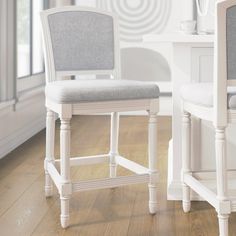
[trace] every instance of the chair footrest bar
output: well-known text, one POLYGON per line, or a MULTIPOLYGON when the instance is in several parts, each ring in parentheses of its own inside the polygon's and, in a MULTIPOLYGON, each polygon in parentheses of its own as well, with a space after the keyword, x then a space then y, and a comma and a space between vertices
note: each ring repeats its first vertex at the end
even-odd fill
POLYGON ((60 191, 61 185, 61 177, 53 163, 48 163, 47 166, 47 170, 50 175, 50 176, 55 184, 58 190, 59 191, 60 191))
POLYGON ((139 164, 125 158, 121 156, 116 156, 116 160, 117 164, 137 174, 147 174, 149 171, 149 169, 139 164))
POLYGON ((187 174, 184 174, 184 183, 186 184, 190 187, 198 194, 204 199, 208 201, 214 208, 218 209, 218 204, 217 195, 212 191, 195 178, 191 175, 187 174))
MULTIPOLYGON (((70 166, 75 166, 79 165, 77 166, 90 165, 98 164, 102 163, 110 161, 109 160, 110 155, 109 154, 106 154, 102 155, 90 156, 80 157, 76 157, 70 158, 70 166)), ((56 160, 55 163, 60 163, 60 160, 56 160)))
POLYGON ((73 192, 91 190, 102 189, 118 187, 127 185, 132 184, 136 184, 145 183, 149 182, 150 178, 149 174, 142 174, 144 175, 126 176, 119 177, 113 178, 109 178, 97 180, 79 181, 81 182, 74 183, 72 184, 73 192))

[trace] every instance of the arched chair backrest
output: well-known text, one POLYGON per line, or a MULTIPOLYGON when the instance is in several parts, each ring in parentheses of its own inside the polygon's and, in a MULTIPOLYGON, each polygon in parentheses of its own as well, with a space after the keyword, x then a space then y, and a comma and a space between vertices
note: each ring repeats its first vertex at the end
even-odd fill
POLYGON ((214 59, 215 63, 214 68, 215 71, 214 76, 214 125, 219 127, 220 126, 226 126, 228 122, 228 101, 227 87, 232 86, 236 86, 236 0, 221 0, 216 3, 216 20, 215 26, 216 30, 215 35, 215 48, 214 59))
POLYGON ((118 26, 116 17, 112 14, 106 12, 98 11, 92 8, 68 7, 50 9, 42 12, 41 15, 45 48, 45 57, 47 76, 47 82, 55 80, 57 75, 63 76, 67 75, 90 74, 113 74, 118 77, 120 63, 119 58, 119 47, 118 26))

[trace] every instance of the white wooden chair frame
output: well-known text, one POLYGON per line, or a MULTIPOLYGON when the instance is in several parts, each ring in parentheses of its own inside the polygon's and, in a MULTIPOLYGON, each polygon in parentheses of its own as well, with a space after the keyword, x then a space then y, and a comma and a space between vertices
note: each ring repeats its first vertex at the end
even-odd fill
MULTIPOLYGON (((157 160, 157 114, 159 110, 159 99, 130 100, 128 101, 114 101, 70 104, 58 104, 47 98, 46 99, 47 114, 46 129, 46 144, 45 173, 45 193, 48 198, 53 195, 53 182, 54 182, 60 194, 61 204, 61 224, 63 228, 69 227, 69 201, 70 197, 73 192, 98 189, 111 188, 130 184, 149 183, 149 209, 152 214, 156 213, 157 209, 157 187, 158 173, 156 168, 157 160), (73 115, 100 113, 108 113, 112 111, 111 122, 111 131, 110 152, 107 154, 94 156, 70 158, 70 121, 73 115), (119 155, 118 148, 119 112, 128 111, 136 111, 139 110, 147 110, 149 114, 149 167, 147 168, 142 166, 119 155), (70 166, 78 166, 101 163, 103 162, 110 162, 110 178, 84 181, 72 182, 70 178, 70 166), (61 121, 60 136, 60 160, 55 160, 54 154, 55 118, 55 112, 59 115, 61 121), (117 164, 135 173, 133 176, 128 176, 116 177, 116 170, 117 164), (56 164, 60 164, 60 172, 56 169, 56 164)), ((120 79, 120 61, 118 25, 117 19, 113 14, 91 8, 82 8, 74 7, 65 7, 52 9, 42 12, 41 15, 45 45, 46 79, 48 83, 55 81, 57 77, 86 74, 111 74, 116 79, 120 79), (55 70, 54 61, 50 32, 48 22, 48 16, 62 11, 87 11, 105 14, 113 17, 114 25, 115 53, 115 69, 111 71, 61 71, 59 72, 55 70)))
POLYGON ((218 214, 220 236, 228 236, 228 222, 229 214, 236 211, 236 198, 231 198, 228 196, 227 173, 227 159, 226 150, 225 129, 229 123, 236 123, 236 110, 229 110, 227 102, 227 86, 236 86, 236 80, 227 80, 227 69, 226 24, 226 13, 229 8, 236 5, 236 0, 224 0, 217 3, 217 8, 215 46, 214 84, 214 101, 213 107, 206 107, 183 101, 182 139, 182 171, 183 193, 183 208, 185 212, 189 212, 191 207, 190 190, 192 189, 215 208, 218 214), (194 177, 194 173, 191 169, 191 115, 192 115, 201 119, 213 122, 215 129, 216 176, 217 186, 217 193, 207 188, 204 184, 194 177))

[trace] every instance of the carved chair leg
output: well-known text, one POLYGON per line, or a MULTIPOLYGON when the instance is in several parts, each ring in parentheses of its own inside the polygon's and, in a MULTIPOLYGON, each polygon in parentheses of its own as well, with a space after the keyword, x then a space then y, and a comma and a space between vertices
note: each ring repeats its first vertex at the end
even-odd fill
POLYGON ((117 166, 116 161, 116 157, 118 154, 118 147, 119 129, 119 113, 115 112, 111 114, 111 125, 110 150, 110 177, 112 178, 116 177, 116 172, 117 166))
POLYGON ((216 164, 217 186, 217 197, 218 199, 221 203, 222 206, 225 202, 224 207, 220 207, 218 211, 218 215, 219 227, 220 236, 228 236, 228 222, 230 211, 230 202, 228 199, 228 195, 227 174, 227 161, 226 148, 225 133, 225 129, 224 127, 222 128, 216 128, 215 133, 215 142, 216 164))
POLYGON ((51 162, 54 162, 54 151, 55 133, 55 116, 54 112, 49 109, 47 109, 46 126, 46 152, 45 165, 44 163, 45 169, 45 196, 47 197, 51 197, 53 194, 53 183, 51 178, 47 170, 47 164, 51 162))
POLYGON ((71 189, 70 168, 70 137, 71 133, 70 126, 70 119, 61 119, 60 140, 60 147, 61 163, 60 168, 61 166, 62 189, 60 194, 61 204, 61 224, 63 228, 67 228, 69 225, 69 202, 71 194, 71 189))
POLYGON ((191 207, 190 194, 190 187, 185 184, 184 181, 184 177, 183 177, 185 173, 190 173, 191 171, 191 117, 189 113, 185 112, 183 113, 182 124, 182 192, 183 190, 182 204, 184 212, 189 212, 191 207))
POLYGON ((148 144, 149 162, 150 180, 148 187, 149 187, 149 210, 151 214, 155 214, 157 211, 158 204, 157 203, 157 174, 158 176, 157 169, 157 114, 155 113, 149 112, 149 116, 148 141, 149 139, 148 144))

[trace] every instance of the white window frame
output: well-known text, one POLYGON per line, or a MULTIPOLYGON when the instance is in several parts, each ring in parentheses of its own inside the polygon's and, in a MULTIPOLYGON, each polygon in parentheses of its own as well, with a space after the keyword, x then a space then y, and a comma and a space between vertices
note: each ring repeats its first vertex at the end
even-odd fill
POLYGON ((15 0, 0 0, 0 27, 1 31, 0 44, 0 58, 1 62, 0 67, 0 107, 4 106, 4 104, 13 104, 16 99, 16 92, 15 69, 15 23, 14 6, 15 0))
MULTIPOLYGON (((37 88, 40 86, 43 86, 45 83, 45 68, 42 72, 34 74, 33 75, 32 67, 33 69, 32 60, 30 63, 30 75, 23 77, 16 77, 17 94, 21 94, 22 92, 27 91, 32 89, 37 88)), ((49 7, 50 0, 44 0, 44 8, 49 7)), ((30 50, 32 50, 32 39, 31 41, 30 50)), ((17 50, 16 51, 15 55, 17 59, 17 50)), ((17 13, 15 9, 15 19, 17 13)), ((31 61, 32 59, 32 54, 31 56, 31 61)), ((32 17, 31 15, 31 19, 32 21, 32 17)), ((16 49, 17 47, 17 45, 16 44, 16 49)), ((32 3, 33 0, 31 0, 32 3)), ((17 62, 16 65, 17 67, 17 62)), ((32 9, 31 10, 32 12, 32 9)), ((16 23, 17 25, 17 22, 16 23)), ((16 43, 17 44, 17 41, 16 43)))

